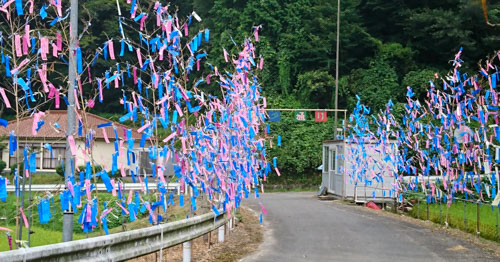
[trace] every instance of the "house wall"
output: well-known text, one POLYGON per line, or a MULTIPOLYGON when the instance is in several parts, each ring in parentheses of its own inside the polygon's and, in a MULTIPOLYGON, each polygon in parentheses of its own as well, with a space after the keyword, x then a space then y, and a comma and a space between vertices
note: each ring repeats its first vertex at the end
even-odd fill
MULTIPOLYGON (((115 152, 115 146, 113 142, 107 143, 103 140, 96 140, 94 144, 93 155, 93 160, 98 164, 103 166, 106 170, 110 171, 112 168, 113 159, 113 155, 115 152)), ((85 165, 86 161, 91 159, 87 159, 83 151, 85 145, 83 141, 78 141, 76 145, 77 145, 77 151, 76 162, 78 166, 85 165)), ((128 169, 127 158, 127 143, 124 143, 120 149, 118 159, 117 157, 118 169, 122 165, 124 166, 126 171, 128 169)), ((140 152, 145 150, 140 148, 136 145, 133 150, 136 154, 136 164, 139 164, 140 156, 140 152)), ((150 145, 149 141, 145 144, 145 148, 149 147, 150 145)), ((141 175, 143 171, 141 166, 141 175)))
MULTIPOLYGON (((103 140, 100 139, 95 141, 94 145, 93 156, 94 161, 100 165, 104 166, 106 170, 110 170, 112 166, 113 155, 115 151, 114 143, 112 141, 108 144, 103 140)), ((85 156, 85 152, 84 151, 85 145, 83 141, 77 140, 76 143, 77 148, 76 163, 77 166, 85 165, 86 161, 90 161, 90 158, 85 156)), ((55 172, 55 168, 44 168, 43 163, 43 158, 50 158, 48 150, 39 150, 37 154, 40 158, 40 166, 37 170, 37 172, 46 172, 48 173, 55 172)), ((55 140, 31 140, 26 143, 35 144, 41 149, 45 143, 49 143, 54 147, 57 145, 65 146, 65 141, 55 140)), ((4 172, 10 172, 10 166, 16 163, 14 161, 10 161, 9 150, 7 146, 1 153, 1 158, 7 165, 4 172)), ((122 164, 127 168, 127 144, 125 143, 122 147, 121 155, 118 158, 118 168, 122 164)), ((143 149, 139 149, 137 144, 134 152, 136 152, 136 161, 139 162, 139 151, 143 151, 143 149)), ((19 160, 23 162, 22 150, 20 150, 20 156, 19 160)), ((167 170, 172 169, 171 165, 166 166, 167 170)), ((149 140, 144 147, 150 146, 149 140)), ((24 144, 24 141, 20 141, 20 146, 24 144)), ((58 158, 57 162, 60 162, 58 158)), ((142 172, 142 166, 141 168, 141 174, 142 172)))
MULTIPOLYGON (((55 148, 59 146, 65 147, 65 142, 60 140, 20 140, 18 141, 20 148, 19 152, 15 152, 19 155, 19 161, 22 162, 23 160, 23 152, 22 148, 26 143, 31 145, 35 145, 39 149, 37 152, 37 156, 40 160, 40 167, 36 169, 41 172, 55 172, 55 168, 44 168, 43 161, 44 158, 50 158, 50 154, 48 150, 44 150, 43 145, 47 143, 51 144, 55 148)), ((15 164, 15 161, 11 161, 11 158, 9 154, 8 144, 1 154, 1 160, 5 162, 7 165, 4 172, 10 172, 10 166, 15 164)), ((57 156, 54 156, 55 152, 53 155, 55 160, 57 156)), ((12 157, 14 159, 15 155, 12 157)))

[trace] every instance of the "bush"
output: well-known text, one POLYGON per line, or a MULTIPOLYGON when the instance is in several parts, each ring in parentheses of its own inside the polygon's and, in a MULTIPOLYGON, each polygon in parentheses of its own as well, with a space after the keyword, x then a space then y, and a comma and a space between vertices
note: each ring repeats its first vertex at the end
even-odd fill
MULTIPOLYGON (((14 176, 14 172, 17 167, 17 164, 12 164, 10 167, 10 173, 13 177, 14 176)), ((24 170, 24 162, 20 162, 19 165, 19 170, 24 170)), ((19 172, 17 173, 22 175, 23 173, 24 172, 19 172)))
POLYGON ((2 173, 6 166, 6 163, 4 161, 0 160, 0 175, 2 173))
POLYGON ((59 176, 64 177, 64 171, 62 167, 62 165, 58 165, 56 168, 56 172, 59 176))
MULTIPOLYGON (((56 173, 62 177, 64 177, 64 171, 61 164, 56 167, 56 173)), ((102 166, 100 165, 94 165, 93 167, 93 171, 95 168, 95 172, 98 172, 102 170, 102 166)), ((85 173, 86 167, 85 165, 81 165, 77 167, 80 171, 84 171, 85 173)), ((75 176, 77 176, 78 175, 76 169, 75 172, 75 176)))

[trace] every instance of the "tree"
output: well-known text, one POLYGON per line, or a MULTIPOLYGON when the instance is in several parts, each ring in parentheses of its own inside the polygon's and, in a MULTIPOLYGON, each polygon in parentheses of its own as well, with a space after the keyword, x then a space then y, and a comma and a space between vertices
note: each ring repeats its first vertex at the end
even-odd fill
POLYGON ((327 73, 326 71, 312 71, 301 74, 298 77, 296 92, 297 97, 302 104, 308 107, 313 108, 326 108, 333 107, 333 102, 331 98, 335 86, 335 82, 334 77, 327 73))
POLYGON ((427 91, 430 84, 429 82, 434 78, 434 75, 439 71, 431 69, 423 69, 416 71, 411 71, 406 74, 402 82, 403 86, 407 86, 411 87, 413 92, 415 96, 414 99, 416 100, 423 101, 423 100, 427 94, 427 91))

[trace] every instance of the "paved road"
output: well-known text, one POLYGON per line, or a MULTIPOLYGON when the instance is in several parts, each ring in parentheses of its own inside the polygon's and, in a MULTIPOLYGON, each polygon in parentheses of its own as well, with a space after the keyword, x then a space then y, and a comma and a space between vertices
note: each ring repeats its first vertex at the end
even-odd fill
POLYGON ((269 214, 264 217, 266 229, 263 243, 258 252, 242 260, 246 262, 255 261, 284 261, 288 262, 297 261, 500 261, 496 258, 465 241, 437 232, 433 232, 427 228, 389 217, 377 215, 376 213, 367 211, 362 208, 338 204, 332 201, 320 201, 315 198, 314 193, 271 193, 261 195, 260 199, 247 201, 246 205, 260 213, 259 203, 263 203, 269 214))

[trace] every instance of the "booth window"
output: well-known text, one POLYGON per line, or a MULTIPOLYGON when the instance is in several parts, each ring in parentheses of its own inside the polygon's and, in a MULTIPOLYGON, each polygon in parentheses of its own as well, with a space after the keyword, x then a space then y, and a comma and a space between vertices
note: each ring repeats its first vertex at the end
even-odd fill
POLYGON ((336 150, 330 150, 330 156, 331 162, 330 167, 330 171, 335 171, 336 165, 336 150))
POLYGON ((329 150, 328 146, 324 146, 323 149, 323 172, 327 172, 329 171, 328 167, 329 161, 329 156, 328 154, 329 150))

